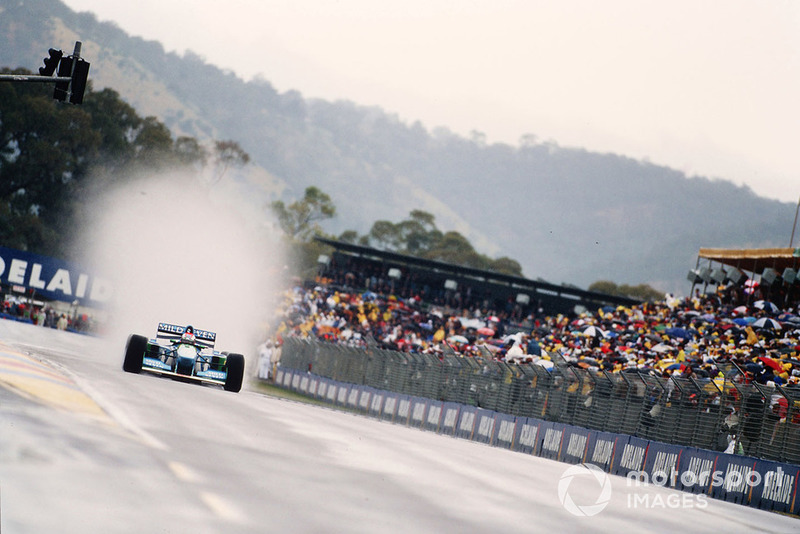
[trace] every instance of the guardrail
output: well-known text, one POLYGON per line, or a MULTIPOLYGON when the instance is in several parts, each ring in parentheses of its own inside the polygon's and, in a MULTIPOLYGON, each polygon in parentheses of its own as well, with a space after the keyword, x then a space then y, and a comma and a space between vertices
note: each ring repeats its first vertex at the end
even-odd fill
POLYGON ((292 337, 285 339, 280 364, 282 368, 307 372, 339 382, 371 387, 380 390, 489 410, 499 413, 561 423, 604 432, 617 433, 648 440, 721 452, 726 449, 755 458, 800 464, 800 389, 795 387, 770 387, 742 381, 743 371, 734 365, 718 363, 725 380, 666 378, 637 373, 612 373, 576 368, 558 360, 550 370, 535 364, 514 364, 478 358, 463 358, 454 353, 439 357, 435 355, 389 351, 373 347, 364 349, 292 337))

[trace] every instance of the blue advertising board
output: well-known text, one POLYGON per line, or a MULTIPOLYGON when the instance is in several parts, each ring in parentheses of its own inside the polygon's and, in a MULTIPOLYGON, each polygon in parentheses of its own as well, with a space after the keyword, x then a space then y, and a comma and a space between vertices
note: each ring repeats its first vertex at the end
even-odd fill
POLYGON ((91 274, 86 270, 74 264, 53 258, 0 246, 0 281, 7 284, 24 288, 27 293, 33 292, 35 296, 50 300, 62 301, 71 303, 77 300, 80 305, 98 308, 107 304, 112 296, 112 288, 109 281, 91 274))
POLYGON ((680 474, 677 481, 676 488, 688 492, 700 494, 705 494, 710 491, 713 478, 713 474, 716 467, 718 453, 707 450, 691 447, 685 447, 679 461, 678 470, 680 474))
POLYGON ((381 417, 382 419, 394 422, 395 416, 397 411, 399 394, 392 392, 386 392, 385 395, 381 412, 381 417))
POLYGON ((455 403, 449 402, 443 404, 443 412, 439 432, 442 434, 453 436, 455 433, 462 405, 455 403))
POLYGON ((514 443, 518 418, 512 415, 497 413, 494 428, 494 433, 492 441, 492 444, 499 447, 510 449, 514 446, 514 443))
POLYGON ((749 504, 752 490, 758 478, 755 468, 759 461, 753 458, 718 453, 713 476, 711 492, 711 497, 739 504, 749 504))
POLYGON ((766 510, 798 515, 797 491, 798 481, 800 477, 800 467, 792 465, 760 460, 754 469, 757 475, 752 477, 753 488, 750 505, 766 510))
POLYGON ((460 438, 472 440, 476 419, 477 408, 472 406, 463 406, 459 414, 455 435, 460 438))
POLYGON ((527 454, 538 454, 537 446, 538 442, 539 430, 544 422, 538 419, 519 417, 516 425, 514 442, 511 450, 518 451, 527 454))
POLYGON ((419 397, 413 397, 411 404, 411 413, 408 424, 415 428, 422 428, 423 424, 425 421, 425 417, 428 405, 431 401, 427 399, 419 397))
POLYGON ((540 428, 539 440, 540 444, 538 455, 545 458, 556 460, 559 458, 563 440, 564 431, 566 427, 563 423, 545 422, 540 428))
POLYGON ((564 432, 559 460, 566 463, 575 464, 584 462, 587 451, 590 430, 584 428, 572 426, 566 426, 564 432))
POLYGON ((491 441, 494 434, 495 420, 496 420, 497 412, 481 409, 477 410, 475 426, 472 439, 479 442, 489 444, 491 441))
POLYGON ((622 476, 627 476, 629 472, 633 471, 640 472, 642 471, 650 442, 646 440, 629 436, 620 435, 616 443, 614 451, 614 459, 611 468, 611 473, 622 476))
POLYGON ((370 401, 369 412, 368 410, 369 415, 376 417, 381 417, 385 398, 388 393, 382 390, 374 390, 370 401))
POLYGON ((410 419, 411 411, 411 404, 412 398, 408 395, 398 395, 394 421, 395 423, 400 424, 407 425, 410 419))
POLYGON ((587 452, 584 462, 592 464, 608 472, 612 463, 618 435, 613 433, 596 431, 590 431, 587 446, 587 452))
POLYGON ((423 425, 423 429, 431 431, 438 432, 443 415, 443 405, 445 404, 440 401, 430 401, 423 425))
POLYGON ((658 442, 650 442, 648 448, 642 471, 646 473, 647 479, 651 484, 663 487, 669 487, 673 488, 677 487, 679 477, 680 459, 685 447, 658 442))

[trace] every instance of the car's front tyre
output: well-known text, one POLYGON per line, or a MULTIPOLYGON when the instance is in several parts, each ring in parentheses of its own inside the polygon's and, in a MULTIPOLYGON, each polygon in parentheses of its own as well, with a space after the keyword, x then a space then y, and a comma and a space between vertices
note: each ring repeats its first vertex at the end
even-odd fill
POLYGON ((123 365, 124 372, 139 373, 142 371, 143 358, 147 347, 147 338, 143 336, 133 334, 128 337, 123 365))
POLYGON ((225 391, 240 392, 243 382, 245 362, 243 355, 233 353, 227 355, 227 374, 224 387, 225 391))

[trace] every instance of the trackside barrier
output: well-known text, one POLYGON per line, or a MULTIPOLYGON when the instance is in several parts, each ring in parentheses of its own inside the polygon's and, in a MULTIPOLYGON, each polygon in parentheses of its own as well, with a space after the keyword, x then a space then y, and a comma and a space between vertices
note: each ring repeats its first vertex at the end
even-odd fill
POLYGON ((517 418, 511 415, 505 414, 497 414, 495 419, 494 432, 492 438, 491 444, 495 446, 507 449, 512 449, 514 445, 517 422, 517 418))
MULTIPOLYGON (((501 414, 538 419, 676 445, 720 452, 727 450, 730 439, 736 439, 735 450, 746 456, 800 465, 800 385, 767 386, 748 382, 742 369, 724 361, 715 362, 721 374, 716 379, 702 378, 659 377, 637 373, 597 371, 572 367, 555 353, 552 367, 546 369, 540 365, 507 363, 479 357, 463 358, 454 353, 440 357, 429 354, 405 353, 381 349, 375 346, 353 347, 290 336, 285 338, 281 356, 281 368, 307 372, 345 384, 489 410, 501 414)), ((279 376, 276 383, 288 386, 279 376)), ((303 390, 315 388, 310 382, 303 390)), ((341 405, 348 405, 346 396, 341 405)))
POLYGON ((459 419, 459 416, 462 406, 455 403, 443 403, 443 412, 439 432, 446 435, 454 436, 456 431, 456 426, 459 419))
POLYGON ((424 421, 422 425, 422 428, 429 431, 438 432, 440 427, 443 410, 443 403, 434 401, 430 401, 424 421))
POLYGON ((584 463, 584 459, 586 455, 590 431, 584 428, 571 426, 567 425, 564 430, 562 442, 561 454, 559 458, 560 461, 572 464, 584 463))
POLYGON ((274 380, 277 385, 377 419, 473 441, 571 464, 590 463, 612 474, 629 477, 633 482, 659 485, 765 510, 800 516, 800 500, 798 493, 800 478, 800 466, 657 441, 616 433, 589 429, 573 425, 522 416, 518 416, 451 402, 444 402, 340 382, 301 371, 278 367, 274 380))

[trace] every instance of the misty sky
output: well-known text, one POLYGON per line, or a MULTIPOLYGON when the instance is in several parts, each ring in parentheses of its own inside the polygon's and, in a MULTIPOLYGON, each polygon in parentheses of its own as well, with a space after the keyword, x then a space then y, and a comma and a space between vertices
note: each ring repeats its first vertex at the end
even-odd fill
POLYGON ((411 0, 392 2, 373 0, 138 0, 64 0, 73 10, 94 12, 100 21, 112 21, 129 34, 161 42, 169 52, 191 50, 218 67, 232 70, 245 79, 264 78, 282 92, 295 89, 307 97, 350 100, 363 105, 378 105, 408 123, 418 120, 429 130, 441 125, 463 135, 481 131, 489 142, 516 144, 525 133, 560 145, 621 154, 678 169, 692 175, 723 178, 748 185, 759 195, 795 203, 800 195, 800 162, 797 129, 800 119, 800 3, 787 0, 676 0, 665 2, 641 0, 411 0))

